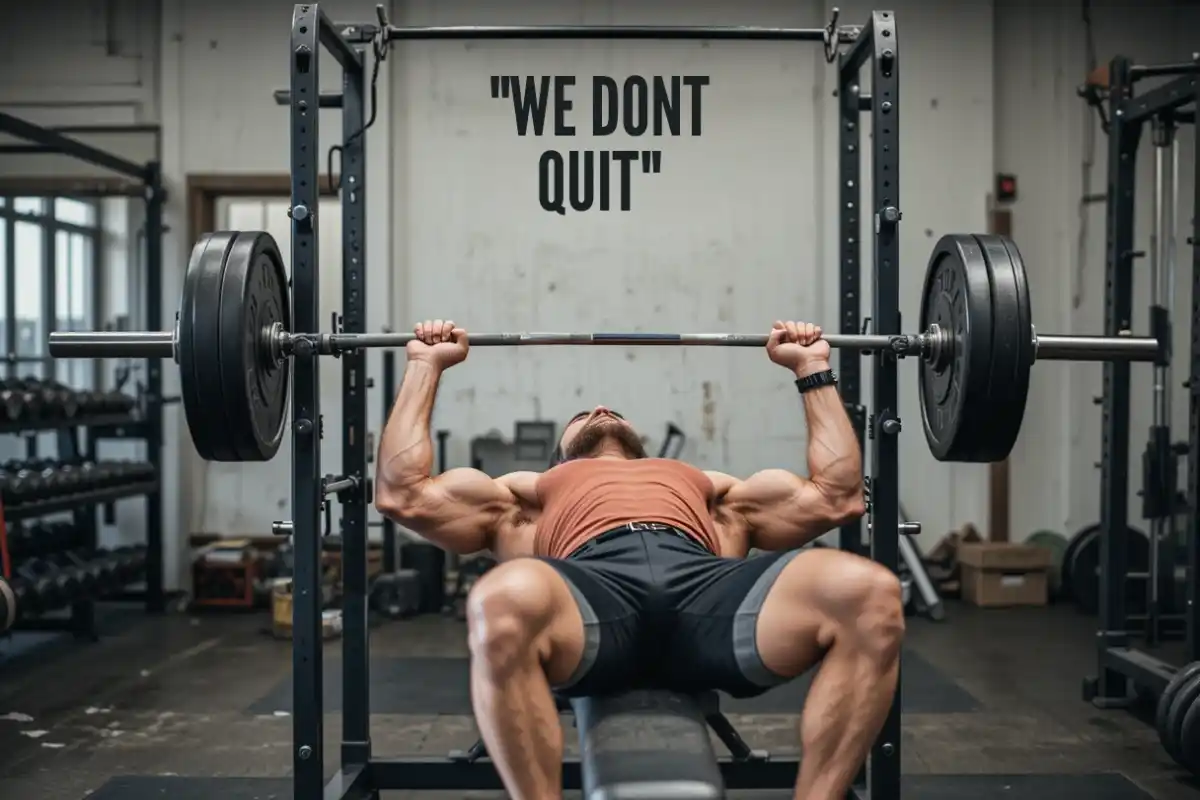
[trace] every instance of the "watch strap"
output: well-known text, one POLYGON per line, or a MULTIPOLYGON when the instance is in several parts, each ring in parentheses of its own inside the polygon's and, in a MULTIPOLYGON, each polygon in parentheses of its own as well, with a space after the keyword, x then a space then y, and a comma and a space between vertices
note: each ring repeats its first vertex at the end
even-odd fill
POLYGON ((827 386, 836 386, 838 382, 836 373, 831 369, 829 369, 798 378, 795 382, 798 391, 802 394, 815 389, 827 386))

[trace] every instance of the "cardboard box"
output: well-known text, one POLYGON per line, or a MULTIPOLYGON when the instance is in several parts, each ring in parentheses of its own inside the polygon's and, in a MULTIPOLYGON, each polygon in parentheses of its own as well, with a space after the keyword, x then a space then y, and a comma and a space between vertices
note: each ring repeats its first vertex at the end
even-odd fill
MULTIPOLYGON (((291 579, 276 579, 272 589, 272 633, 277 639, 292 639, 293 623, 293 602, 291 579)), ((322 639, 327 640, 337 638, 342 633, 342 621, 341 610, 324 610, 321 616, 322 639)))
POLYGON ((962 544, 957 553, 962 573, 962 596, 966 601, 978 606, 991 607, 1016 606, 1039 606, 1048 603, 1048 570, 1052 561, 1052 554, 1046 549, 1024 545, 998 542, 962 544))

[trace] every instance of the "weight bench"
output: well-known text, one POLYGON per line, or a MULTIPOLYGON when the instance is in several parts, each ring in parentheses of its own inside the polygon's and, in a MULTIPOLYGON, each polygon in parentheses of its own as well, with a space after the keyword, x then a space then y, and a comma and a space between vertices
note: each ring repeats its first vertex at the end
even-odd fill
MULTIPOLYGON (((719 697, 715 691, 693 696, 658 690, 638 690, 616 695, 570 699, 556 698, 560 711, 572 711, 579 734, 582 800, 719 800, 725 797, 725 781, 708 732, 710 727, 730 752, 732 763, 766 762, 770 756, 764 751, 751 750, 719 708, 719 697)), ((451 752, 451 760, 473 762, 487 755, 481 739, 468 750, 451 752)))

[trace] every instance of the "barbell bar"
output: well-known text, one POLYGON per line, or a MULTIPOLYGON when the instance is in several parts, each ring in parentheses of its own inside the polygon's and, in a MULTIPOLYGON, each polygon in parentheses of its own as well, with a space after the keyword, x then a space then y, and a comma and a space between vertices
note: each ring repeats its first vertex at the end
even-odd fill
MULTIPOLYGON (((591 333, 539 332, 509 332, 505 333, 468 333, 471 347, 564 346, 611 346, 766 347, 768 334, 724 333, 595 332, 591 333)), ((177 331, 141 332, 103 332, 54 332, 49 335, 49 354, 56 358, 177 358, 177 331)), ((1033 344, 1036 360, 1095 361, 1122 360, 1152 363, 1159 358, 1160 343, 1153 337, 1116 336, 1034 335, 1033 344)), ((303 352, 320 355, 333 355, 362 349, 403 347, 417 337, 409 333, 329 334, 296 334, 278 328, 263 332, 265 347, 287 357, 303 352)), ((821 337, 833 348, 861 351, 887 351, 899 357, 917 356, 937 364, 948 350, 946 343, 949 334, 935 325, 923 333, 895 335, 869 334, 826 334, 821 337)))
MULTIPOLYGON (((175 330, 156 332, 57 332, 50 334, 48 351, 55 358, 135 357, 172 359, 179 365, 181 390, 189 431, 201 457, 217 461, 265 461, 275 456, 285 431, 291 357, 335 355, 365 348, 402 347, 416 337, 407 333, 291 333, 288 276, 274 238, 263 232, 218 232, 201 237, 192 250, 175 330)), ((1024 263, 1014 243, 1005 237, 979 233, 942 236, 935 246, 926 271, 917 334, 825 335, 831 347, 912 357, 918 362, 921 417, 927 443, 937 460, 975 462, 1003 460, 1016 442, 1027 399, 1031 366, 1038 360, 1107 361, 1163 361, 1166 344, 1150 337, 1116 336, 1042 335, 1035 333, 1024 263)), ((765 347, 769 335, 720 333, 529 333, 470 333, 472 346, 546 346, 559 345, 765 347)))

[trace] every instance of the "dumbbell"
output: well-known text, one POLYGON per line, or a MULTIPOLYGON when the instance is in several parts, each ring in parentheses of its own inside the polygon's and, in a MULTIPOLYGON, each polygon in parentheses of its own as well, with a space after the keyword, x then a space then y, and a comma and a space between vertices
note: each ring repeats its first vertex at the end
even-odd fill
POLYGON ((77 414, 80 416, 95 416, 100 414, 102 393, 88 390, 75 390, 75 398, 77 405, 77 414))
POLYGON ((149 462, 139 461, 124 462, 123 469, 123 479, 125 482, 136 483, 155 479, 155 468, 149 462))
POLYGON ((67 476, 62 473, 60 465, 53 463, 40 462, 38 475, 40 479, 35 499, 45 499, 59 496, 70 493, 70 487, 68 483, 67 476))
POLYGON ((146 560, 145 546, 125 546, 115 549, 112 554, 116 559, 116 574, 122 585, 136 582, 142 578, 146 560))
POLYGON ((7 531, 9 551, 14 562, 39 557, 45 554, 65 549, 71 545, 76 531, 73 524, 61 522, 49 523, 39 522, 11 523, 7 531))
POLYGON ((19 380, 19 384, 33 400, 27 403, 27 418, 52 418, 60 414, 57 408, 58 392, 50 383, 34 376, 27 376, 19 380))
POLYGON ((89 554, 88 561, 96 570, 99 581, 98 590, 100 595, 106 595, 119 590, 123 588, 125 584, 120 577, 119 568, 121 559, 111 551, 105 548, 99 548, 89 554))
POLYGON ((152 480, 154 476, 154 467, 145 462, 123 460, 109 464, 112 474, 112 481, 114 485, 122 485, 152 480))
POLYGON ((24 582, 35 606, 41 611, 45 611, 60 608, 68 602, 66 587, 61 580, 57 570, 47 563, 39 559, 33 559, 21 563, 14 571, 15 576, 24 582))
POLYGON ((100 402, 106 414, 116 414, 127 413, 133 410, 136 404, 136 400, 123 392, 116 390, 102 393, 100 397, 100 402))
POLYGON ((8 495, 5 499, 12 505, 17 505, 30 502, 39 499, 43 492, 43 484, 40 472, 27 469, 20 469, 8 474, 8 495))
POLYGON ((84 492, 89 490, 80 466, 76 464, 64 463, 57 467, 55 474, 56 488, 53 494, 68 494, 84 492))
POLYGON ((74 390, 57 381, 48 379, 26 378, 24 384, 28 390, 40 396, 42 406, 40 415, 46 418, 70 418, 75 416, 78 410, 78 403, 74 390))
POLYGON ((80 599, 93 596, 98 593, 100 585, 100 571, 90 562, 82 558, 72 551, 65 551, 54 554, 47 560, 65 575, 69 576, 78 582, 79 590, 78 594, 74 595, 72 599, 80 599))
POLYGON ((90 552, 78 550, 69 550, 64 553, 68 560, 91 584, 95 595, 100 596, 121 588, 116 575, 116 565, 109 559, 97 558, 90 552))
POLYGON ((0 381, 0 405, 5 419, 9 421, 16 421, 26 417, 33 402, 33 397, 20 380, 11 378, 0 381))

